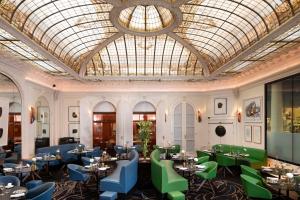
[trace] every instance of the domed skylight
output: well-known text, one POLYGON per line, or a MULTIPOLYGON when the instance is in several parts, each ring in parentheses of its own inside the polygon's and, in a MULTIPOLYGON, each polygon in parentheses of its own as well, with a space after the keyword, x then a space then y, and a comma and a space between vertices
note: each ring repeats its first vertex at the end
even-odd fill
POLYGON ((121 12, 119 18, 119 23, 125 27, 132 31, 143 32, 152 32, 161 30, 169 26, 173 22, 173 18, 172 14, 168 9, 158 6, 150 5, 146 6, 138 5, 139 6, 131 7, 127 8, 122 11, 121 12))

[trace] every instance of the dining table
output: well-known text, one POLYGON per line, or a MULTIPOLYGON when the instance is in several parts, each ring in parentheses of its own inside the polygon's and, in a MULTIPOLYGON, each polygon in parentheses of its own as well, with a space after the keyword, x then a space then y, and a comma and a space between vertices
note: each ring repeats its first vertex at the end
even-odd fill
POLYGON ((13 186, 11 187, 5 186, 5 189, 1 190, 0 196, 0 200, 17 200, 26 199, 25 196, 28 191, 29 190, 25 187, 21 186, 13 186))
POLYGON ((21 181, 23 184, 30 176, 32 180, 37 179, 41 179, 41 178, 37 172, 37 169, 32 169, 30 165, 18 165, 18 166, 11 168, 3 168, 3 171, 5 175, 13 175, 18 177, 21 181))
POLYGON ((291 169, 286 168, 282 167, 276 167, 262 166, 261 171, 260 169, 261 174, 265 176, 264 182, 266 186, 276 191, 278 191, 278 195, 281 196, 281 192, 285 190, 285 195, 290 198, 290 192, 293 191, 297 192, 299 195, 300 191, 300 182, 295 180, 295 177, 300 176, 300 173, 296 172, 295 172, 291 169), (292 174, 293 178, 289 178, 288 179, 287 174, 292 174))

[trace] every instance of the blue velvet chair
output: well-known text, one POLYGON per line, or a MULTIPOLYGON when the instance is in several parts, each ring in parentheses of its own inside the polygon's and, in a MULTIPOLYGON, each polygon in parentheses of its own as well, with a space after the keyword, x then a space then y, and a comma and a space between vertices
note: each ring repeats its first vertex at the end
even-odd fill
POLYGON ((0 184, 8 185, 6 184, 11 183, 15 186, 20 186, 20 180, 15 176, 0 176, 0 184))
POLYGON ((133 188, 137 181, 137 176, 138 162, 139 156, 137 151, 136 150, 132 150, 129 154, 129 160, 121 160, 117 161, 117 167, 112 174, 104 178, 100 181, 100 191, 109 191, 121 193, 125 194, 125 195, 133 188))
POLYGON ((41 180, 31 180, 26 183, 26 188, 29 190, 34 188, 43 184, 43 181, 41 180))
POLYGON ((93 151, 89 153, 87 153, 86 157, 101 157, 102 155, 102 151, 99 146, 95 147, 94 147, 93 151))
POLYGON ((137 145, 133 145, 131 148, 131 149, 135 149, 138 153, 142 153, 142 148, 140 144, 135 144, 137 145))
POLYGON ((92 158, 88 157, 82 157, 81 160, 84 166, 89 165, 90 165, 90 159, 92 158))
POLYGON ((48 182, 37 186, 29 190, 28 191, 25 196, 27 198, 25 199, 36 200, 52 200, 52 198, 54 191, 55 187, 55 183, 53 182, 48 182))
POLYGON ((126 153, 126 151, 124 147, 125 146, 120 145, 116 145, 115 144, 114 149, 116 153, 117 154, 122 155, 120 154, 126 153))
POLYGON ((73 181, 75 181, 77 182, 76 185, 79 184, 80 192, 82 197, 82 191, 81 184, 85 184, 90 178, 91 177, 87 174, 86 174, 80 170, 81 165, 72 164, 68 164, 67 166, 69 175, 69 179, 73 181))

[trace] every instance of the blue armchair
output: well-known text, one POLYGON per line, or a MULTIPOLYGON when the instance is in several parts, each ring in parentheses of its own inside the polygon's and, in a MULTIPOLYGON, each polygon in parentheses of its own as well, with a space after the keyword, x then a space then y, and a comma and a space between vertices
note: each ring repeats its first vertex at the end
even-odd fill
POLYGON ((11 183, 15 186, 20 186, 20 180, 15 176, 0 176, 0 184, 8 185, 6 184, 11 183))
POLYGON ((102 149, 101 151, 100 146, 99 148, 98 146, 94 148, 92 152, 88 153, 87 153, 86 157, 101 157, 102 155, 102 149))
POLYGON ((81 167, 80 165, 72 164, 68 164, 67 166, 69 175, 69 179, 73 181, 76 181, 77 182, 76 185, 79 183, 79 187, 81 195, 82 197, 82 190, 81 185, 82 183, 86 183, 90 178, 90 176, 89 175, 82 172, 79 168, 81 167))
POLYGON ((126 153, 126 151, 124 147, 125 146, 120 145, 116 145, 115 144, 114 149, 116 153, 117 154, 122 155, 120 154, 126 153))
POLYGON ((129 154, 129 160, 123 160, 117 161, 117 167, 113 173, 100 181, 100 191, 111 191, 126 194, 133 188, 137 181, 137 176, 138 162, 139 156, 137 151, 136 150, 132 150, 129 154))
POLYGON ((44 183, 29 190, 26 194, 26 199, 35 200, 52 200, 53 193, 55 188, 55 183, 53 182, 46 182, 48 183, 44 183))

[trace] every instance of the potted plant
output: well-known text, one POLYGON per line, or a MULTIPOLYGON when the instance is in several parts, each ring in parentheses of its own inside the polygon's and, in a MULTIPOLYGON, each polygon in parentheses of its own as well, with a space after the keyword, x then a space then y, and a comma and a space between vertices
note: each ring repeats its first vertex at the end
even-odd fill
POLYGON ((146 158, 148 151, 148 144, 150 140, 151 132, 152 122, 150 121, 141 121, 137 123, 139 127, 138 134, 139 132, 139 137, 142 143, 142 149, 143 157, 146 158))

